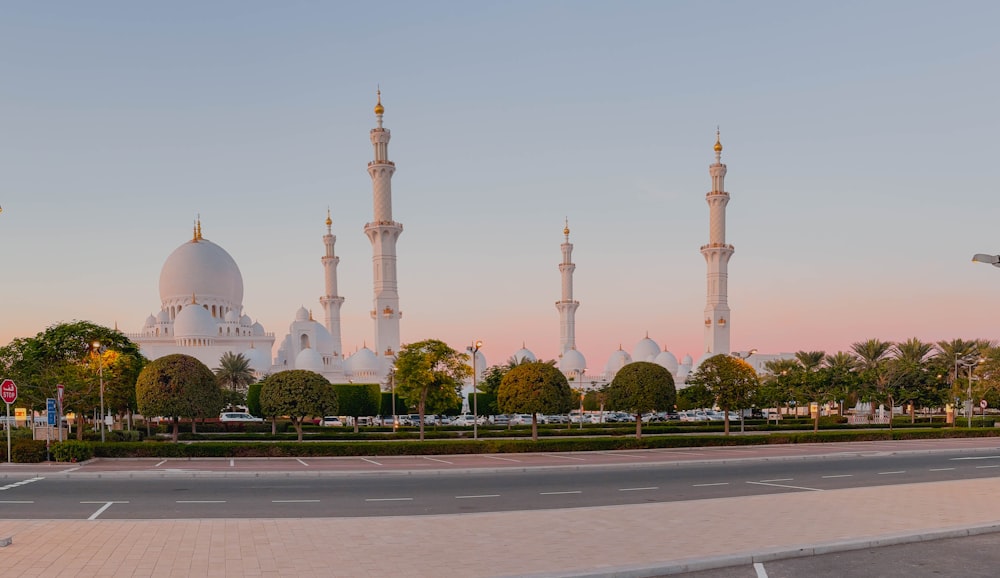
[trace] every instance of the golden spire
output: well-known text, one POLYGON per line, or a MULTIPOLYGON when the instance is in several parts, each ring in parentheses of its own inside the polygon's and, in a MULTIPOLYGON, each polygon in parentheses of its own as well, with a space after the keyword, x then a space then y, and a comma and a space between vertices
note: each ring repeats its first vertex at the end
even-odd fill
POLYGON ((197 304, 195 293, 193 291, 192 295, 192 299, 191 303, 192 305, 197 304))
POLYGON ((565 224, 563 232, 567 239, 570 233, 570 230, 568 226, 568 215, 565 219, 565 224))
POLYGON ((197 220, 193 224, 193 233, 192 242, 197 242, 198 240, 197 220))
POLYGON ((198 216, 196 226, 196 240, 203 240, 202 233, 200 219, 200 214, 198 214, 198 216))
POLYGON ((384 108, 381 102, 380 97, 380 86, 377 90, 377 103, 374 109, 375 115, 382 115, 384 112, 384 108))
POLYGON ((720 131, 718 127, 717 128, 717 140, 714 146, 714 149, 716 153, 721 153, 723 149, 723 145, 721 143, 720 131))
POLYGON ((314 321, 313 314, 312 310, 310 308, 309 313, 309 319, 310 321, 314 321))
POLYGON ((325 223, 328 227, 332 226, 332 221, 329 206, 327 212, 327 217, 325 223))

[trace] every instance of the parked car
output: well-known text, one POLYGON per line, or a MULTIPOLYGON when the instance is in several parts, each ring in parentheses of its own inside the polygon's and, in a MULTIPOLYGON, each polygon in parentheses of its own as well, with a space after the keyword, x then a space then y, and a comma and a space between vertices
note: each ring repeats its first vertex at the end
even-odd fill
POLYGON ((504 414, 499 414, 491 417, 491 421, 493 425, 504 426, 510 425, 511 421, 511 416, 504 414))
POLYGON ((240 412, 225 412, 220 415, 219 422, 264 422, 262 418, 255 417, 248 413, 240 412))
POLYGON ((486 420, 485 416, 474 416, 470 414, 464 414, 455 417, 451 422, 450 425, 455 426, 462 426, 467 427, 475 424, 484 425, 486 420))
POLYGON ((320 420, 318 425, 323 426, 337 426, 339 427, 344 425, 338 416, 325 416, 320 420))

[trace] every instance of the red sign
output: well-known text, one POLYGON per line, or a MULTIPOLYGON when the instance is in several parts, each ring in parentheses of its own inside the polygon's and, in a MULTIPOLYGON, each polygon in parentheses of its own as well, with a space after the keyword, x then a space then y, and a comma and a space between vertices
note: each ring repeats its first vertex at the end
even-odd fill
POLYGON ((987 400, 983 399, 982 399, 980 403, 982 409, 986 409, 988 405, 987 400))
POLYGON ((62 384, 57 384, 57 399, 60 404, 62 403, 64 394, 64 385, 62 384))
POLYGON ((11 404, 15 402, 17 398, 17 387, 13 380, 5 379, 0 385, 0 399, 7 404, 11 404))

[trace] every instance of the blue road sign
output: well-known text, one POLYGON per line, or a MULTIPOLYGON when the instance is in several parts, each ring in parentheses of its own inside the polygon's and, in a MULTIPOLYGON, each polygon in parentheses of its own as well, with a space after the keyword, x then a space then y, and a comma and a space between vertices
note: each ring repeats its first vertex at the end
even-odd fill
POLYGON ((46 398, 47 418, 47 423, 50 427, 56 425, 56 417, 57 413, 56 406, 56 399, 52 398, 46 398))

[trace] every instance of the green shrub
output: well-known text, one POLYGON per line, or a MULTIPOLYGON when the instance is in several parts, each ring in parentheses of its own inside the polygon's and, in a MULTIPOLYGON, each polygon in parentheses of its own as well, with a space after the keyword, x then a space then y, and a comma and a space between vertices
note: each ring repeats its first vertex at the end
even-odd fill
POLYGON ((46 442, 43 440, 35 440, 22 438, 12 442, 11 451, 11 458, 13 462, 22 463, 38 463, 46 461, 46 442))
POLYGON ((141 435, 138 430, 113 430, 106 433, 106 440, 112 442, 140 441, 141 435))
POLYGON ((90 459, 94 456, 94 447, 92 443, 72 440, 61 442, 57 442, 51 446, 51 452, 54 459, 60 462, 81 462, 90 459))

